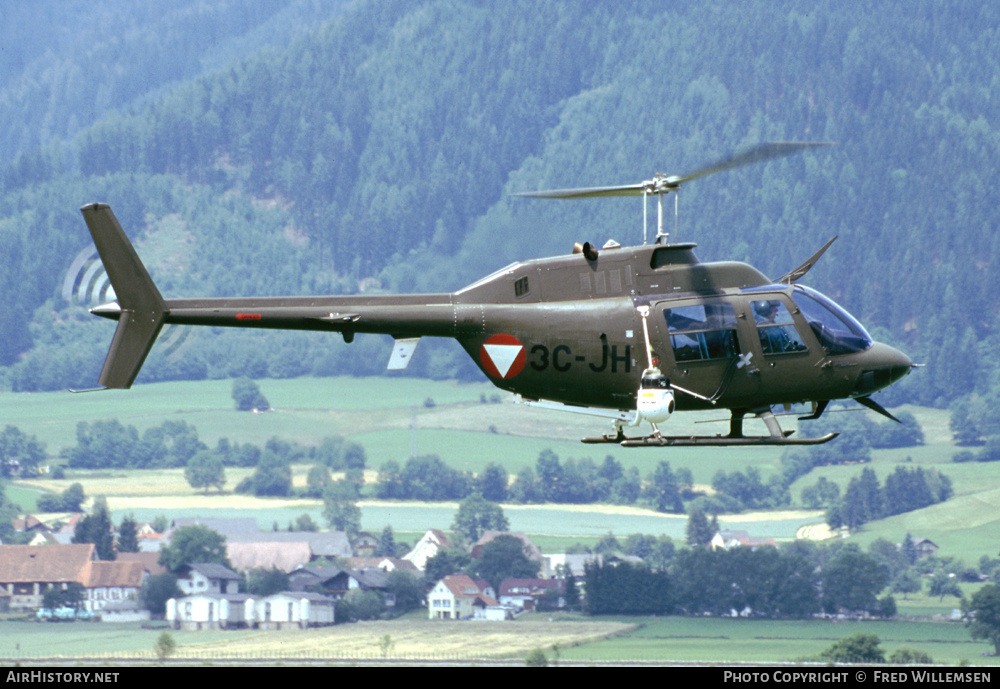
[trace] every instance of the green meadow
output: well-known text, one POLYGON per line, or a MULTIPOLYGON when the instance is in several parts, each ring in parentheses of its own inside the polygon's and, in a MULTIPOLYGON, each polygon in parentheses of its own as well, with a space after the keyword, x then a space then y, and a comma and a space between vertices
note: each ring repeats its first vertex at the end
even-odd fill
MULTIPOLYGON (((382 377, 266 380, 259 384, 275 410, 261 415, 234 411, 229 380, 141 384, 130 390, 95 393, 0 393, 0 413, 4 424, 11 424, 45 442, 53 462, 60 462, 59 453, 76 444, 76 424, 114 418, 141 431, 169 420, 183 420, 197 428, 200 439, 211 447, 221 438, 261 445, 274 436, 316 446, 327 436, 341 435, 364 445, 372 471, 390 459, 401 463, 412 454, 436 454, 453 468, 477 472, 490 462, 500 462, 511 475, 535 462, 541 450, 552 449, 561 459, 589 457, 599 464, 607 454, 647 475, 660 460, 669 461, 673 469, 688 468, 697 483, 708 484, 716 472, 756 467, 764 478, 780 469, 780 448, 622 448, 616 445, 583 445, 578 439, 608 431, 603 419, 515 405, 509 396, 486 383, 472 384, 430 381, 389 374, 382 377)), ((946 503, 873 523, 852 538, 864 545, 881 536, 897 543, 907 532, 934 540, 947 553, 974 563, 983 554, 995 555, 995 534, 1000 532, 1000 483, 991 464, 953 464, 947 411, 906 406, 919 419, 927 440, 922 447, 874 451, 872 466, 882 480, 901 462, 939 469, 952 479, 955 495, 946 503)), ((196 494, 183 482, 182 472, 143 479, 140 472, 96 473, 68 471, 66 481, 82 480, 89 495, 104 494, 143 520, 165 513, 183 515, 246 516, 248 506, 263 528, 286 525, 305 511, 321 523, 321 507, 317 501, 253 501, 232 506, 221 496, 210 495, 196 503, 178 498, 196 494), (139 500, 153 491, 155 485, 162 494, 139 500), (131 504, 115 499, 134 498, 131 504)), ((577 539, 589 543, 610 531, 618 535, 639 532, 684 537, 684 519, 639 508, 613 508, 609 506, 510 506, 505 507, 513 528, 560 543, 577 539)), ((397 531, 450 527, 456 505, 364 502, 362 506, 364 528, 377 530, 390 523, 397 531)), ((799 527, 824 521, 819 511, 722 515, 721 525, 783 540, 794 538, 799 527)), ((702 434, 727 431, 724 411, 677 415, 670 420, 671 432, 702 434)), ((793 499, 822 475, 844 487, 860 471, 855 465, 817 468, 791 486, 793 499)), ((8 485, 10 498, 30 508, 39 489, 63 490, 61 482, 41 482, 29 487, 8 485)), ((231 489, 246 471, 227 469, 227 488, 231 489)), ((296 484, 304 483, 306 467, 296 467, 296 484)), ((794 417, 785 417, 785 427, 795 428, 794 417)))
MULTIPOLYGON (((197 428, 200 439, 210 447, 220 438, 261 445, 273 436, 315 446, 328 436, 341 435, 365 446, 371 482, 380 464, 392 460, 402 463, 412 454, 436 454, 456 469, 478 472, 489 462, 500 462, 511 475, 535 462, 541 450, 552 449, 561 459, 589 457, 599 464, 607 454, 647 475, 660 460, 669 461, 673 469, 689 468, 697 483, 708 484, 716 472, 756 467, 765 479, 780 468, 780 448, 725 448, 625 449, 615 445, 583 445, 579 438, 608 431, 601 419, 519 406, 490 385, 427 381, 387 375, 383 377, 273 380, 259 382, 275 410, 261 415, 234 411, 230 380, 139 385, 129 391, 77 394, 64 393, 0 394, 2 420, 44 441, 52 463, 61 463, 60 452, 75 445, 77 423, 114 419, 142 430, 169 420, 182 420, 197 428)), ((562 658, 585 661, 640 659, 649 661, 708 662, 720 659, 744 662, 795 662, 812 657, 853 630, 877 631, 888 654, 903 644, 927 652, 940 663, 977 662, 987 645, 971 642, 963 625, 945 622, 959 603, 953 596, 940 600, 920 594, 897 600, 901 617, 936 622, 840 623, 681 618, 630 620, 640 628, 623 636, 562 648, 562 658)), ((959 557, 974 566, 982 555, 996 556, 996 534, 1000 532, 1000 483, 992 464, 953 464, 947 411, 906 407, 921 423, 927 442, 922 447, 874 451, 872 466, 882 481, 901 462, 940 470, 953 480, 954 497, 942 504, 872 523, 850 538, 864 547, 878 537, 898 543, 907 532, 937 542, 941 555, 959 557)), ((317 500, 265 499, 233 495, 230 490, 250 469, 227 468, 227 485, 222 494, 196 492, 185 483, 182 469, 146 471, 67 471, 65 479, 7 484, 7 496, 31 510, 40 491, 62 489, 79 480, 89 496, 105 495, 117 521, 128 512, 145 521, 159 516, 254 517, 262 529, 285 528, 304 512, 323 525, 322 506, 317 500)), ((510 505, 503 505, 513 530, 527 532, 545 552, 557 552, 575 543, 592 544, 609 532, 621 537, 631 533, 663 534, 683 542, 686 518, 635 507, 600 505, 510 505)), ((377 531, 391 524, 399 542, 414 542, 428 528, 450 529, 458 504, 361 501, 363 529, 377 531)), ((823 513, 794 508, 784 511, 720 516, 720 525, 788 542, 800 528, 823 523, 823 513)), ((725 433, 725 412, 677 415, 669 421, 672 433, 725 433)), ((844 487, 861 469, 855 465, 818 468, 791 487, 794 503, 802 489, 824 475, 844 487)), ((34 634, 58 633, 62 643, 74 637, 74 625, 53 633, 48 626, 4 622, 4 629, 27 641, 34 634)), ((68 644, 114 646, 119 632, 102 626, 100 634, 68 644)), ((304 485, 307 465, 293 467, 295 485, 304 485)), ((143 647, 153 644, 144 631, 131 642, 143 647)), ((786 417, 784 425, 794 429, 794 417, 786 417)), ((963 584, 967 596, 976 587, 963 584)))

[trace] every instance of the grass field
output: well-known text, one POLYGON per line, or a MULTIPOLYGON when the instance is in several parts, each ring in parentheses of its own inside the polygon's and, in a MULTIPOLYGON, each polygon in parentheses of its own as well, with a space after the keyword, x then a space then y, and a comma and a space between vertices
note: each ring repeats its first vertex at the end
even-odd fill
MULTIPOLYGON (((533 465, 542 449, 553 449, 562 459, 588 456, 598 463, 607 454, 647 475, 661 459, 690 470, 696 482, 707 484, 716 472, 756 467, 765 478, 779 468, 780 448, 712 448, 625 449, 615 445, 586 446, 578 438, 606 430, 601 422, 584 416, 518 406, 490 385, 427 381, 386 375, 372 378, 266 380, 260 384, 276 410, 259 416, 233 410, 230 380, 140 385, 131 390, 83 395, 64 393, 0 394, 0 405, 5 421, 43 439, 51 456, 75 444, 76 423, 114 418, 143 430, 171 418, 195 425, 202 441, 211 446, 221 437, 260 444, 275 436, 317 445, 326 437, 338 433, 364 444, 372 469, 389 460, 402 461, 412 453, 436 454, 454 468, 479 472, 488 462, 501 462, 512 475, 525 465, 533 465)), ((920 447, 874 452, 872 466, 883 480, 900 461, 943 470, 953 481, 956 496, 945 504, 870 524, 856 538, 863 544, 880 536, 899 542, 907 532, 934 540, 944 552, 975 562, 983 554, 995 555, 992 534, 1000 532, 1000 483, 991 464, 953 464, 947 411, 907 407, 920 421, 928 442, 920 447)), ((264 501, 246 503, 229 496, 209 496, 201 503, 178 472, 115 472, 92 476, 70 471, 69 480, 85 480, 88 495, 106 495, 118 516, 127 510, 146 520, 166 512, 226 516, 252 509, 262 527, 284 526, 305 511, 321 524, 319 503, 264 501)), ((506 507, 513 527, 542 537, 595 539, 610 531, 619 534, 639 532, 683 537, 684 520, 640 510, 613 513, 603 508, 506 507)), ((377 530, 390 523, 395 529, 449 528, 455 511, 452 505, 363 504, 363 526, 377 530)), ((756 535, 790 540, 799 528, 822 523, 822 515, 816 512, 780 517, 768 514, 723 516, 722 525, 746 528, 756 535)), ((726 415, 709 412, 674 416, 670 421, 672 433, 725 432, 725 423, 705 423, 726 415)), ((854 466, 819 467, 791 487, 793 496, 823 475, 844 487, 859 468, 854 466)), ((10 496, 29 508, 36 494, 11 485, 10 496)), ((227 468, 227 487, 231 489, 247 472, 227 468)), ((64 484, 42 481, 32 487, 62 491, 64 484)), ((295 484, 304 484, 306 467, 296 467, 295 484)), ((786 417, 785 426, 795 428, 794 417, 786 417)))
MULTIPOLYGON (((0 393, 0 410, 5 422, 41 439, 56 462, 61 451, 76 444, 76 423, 114 418, 143 430, 171 418, 195 425, 202 441, 212 447, 220 437, 262 445, 272 436, 315 445, 335 433, 364 444, 371 469, 391 459, 402 463, 411 453, 436 454, 454 468, 478 472, 489 462, 501 462, 511 475, 535 461, 542 450, 553 449, 562 459, 588 456, 599 463, 607 454, 647 476, 659 461, 690 469, 697 483, 709 483, 716 472, 756 467, 765 478, 779 469, 781 451, 773 448, 709 448, 635 449, 580 444, 578 438, 606 431, 603 424, 586 417, 518 406, 487 384, 468 385, 385 376, 381 378, 269 380, 260 384, 276 410, 259 416, 232 410, 231 381, 140 385, 130 391, 88 395, 0 393)), ((907 532, 935 541, 942 555, 958 556, 973 565, 983 555, 996 556, 996 536, 1000 531, 1000 483, 992 464, 953 464, 947 411, 907 407, 921 422, 927 442, 921 447, 873 452, 872 466, 882 480, 901 462, 941 470, 952 479, 956 495, 946 503, 869 524, 851 539, 865 546, 879 536, 898 543, 907 532)), ((794 661, 822 651, 850 625, 672 618, 668 620, 624 620, 638 630, 600 641, 540 636, 531 646, 559 644, 565 658, 711 661, 724 648, 726 658, 744 661, 794 661)), ((117 521, 128 512, 145 522, 158 516, 255 517, 261 529, 284 528, 304 512, 323 525, 322 506, 317 500, 267 499, 193 491, 184 480, 182 470, 119 471, 67 471, 67 479, 17 483, 6 486, 7 497, 30 509, 40 490, 62 491, 75 480, 83 483, 88 496, 105 495, 117 521)), ((504 505, 512 529, 528 533, 546 552, 557 552, 576 542, 591 544, 610 532, 620 537, 631 533, 664 534, 682 542, 687 519, 636 507, 541 505, 504 505)), ((362 527, 373 532, 392 524, 399 542, 415 540, 426 528, 450 529, 458 505, 454 503, 382 502, 362 501, 362 527)), ((884 645, 891 653, 894 644, 915 646, 944 662, 975 661, 986 645, 970 643, 967 630, 957 624, 894 622, 885 628, 884 645)), ((33 634, 55 634, 66 648, 151 648, 157 631, 134 629, 120 632, 102 625, 100 635, 87 634, 88 627, 1 623, 0 648, 12 638, 45 647, 33 634)), ((782 540, 794 539, 797 532, 822 532, 823 515, 818 511, 722 515, 720 525, 782 540)), ((958 601, 915 596, 898 602, 901 615, 946 619, 958 601)), ((700 413, 672 417, 671 432, 706 434, 727 430, 720 414, 700 413)), ((822 475, 844 486, 860 469, 854 465, 818 468, 792 486, 793 499, 822 475)), ((228 649, 238 642, 253 648, 255 633, 237 632, 221 636, 228 649)), ((213 635, 179 636, 182 646, 212 648, 213 635)), ((250 472, 246 469, 226 468, 228 491, 250 472)), ((304 485, 307 466, 294 467, 295 485, 304 485)), ((389 632, 405 650, 404 631, 389 632)), ((452 644, 446 637, 436 638, 439 647, 452 644)), ((582 625, 579 620, 560 620, 560 624, 582 625)), ((349 634, 366 627, 351 624, 349 634)))
MULTIPOLYGON (((214 660, 291 661, 298 659, 428 661, 472 662, 476 660, 522 658, 535 648, 544 648, 549 658, 580 662, 715 663, 816 663, 820 653, 837 640, 861 632, 877 634, 887 656, 902 646, 926 652, 939 664, 991 665, 993 659, 982 656, 987 645, 971 641, 965 628, 958 623, 786 621, 668 617, 588 618, 564 613, 550 617, 529 614, 509 623, 427 621, 415 615, 391 622, 368 622, 302 631, 266 632, 247 630, 226 631, 170 632, 178 644, 174 659, 208 663, 214 660), (384 656, 379 643, 387 636, 391 642, 384 656)), ((115 625, 88 623, 61 624, 10 621, 0 622, 0 660, 55 658, 105 660, 154 659, 153 645, 164 628, 144 628, 134 624, 115 625)))

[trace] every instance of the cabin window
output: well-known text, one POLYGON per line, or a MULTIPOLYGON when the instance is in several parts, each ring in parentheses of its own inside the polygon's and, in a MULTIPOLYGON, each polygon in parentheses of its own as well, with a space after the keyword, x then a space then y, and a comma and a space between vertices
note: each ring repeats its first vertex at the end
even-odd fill
POLYGON ((807 349, 796 329, 791 314, 781 301, 775 299, 752 301, 752 309, 762 350, 765 355, 801 352, 807 349))
POLYGON ((517 297, 521 297, 528 293, 529 287, 528 277, 523 277, 515 281, 514 285, 515 295, 517 297))
POLYGON ((827 297, 813 290, 797 284, 791 296, 808 324, 815 334, 820 344, 830 355, 845 354, 867 350, 874 342, 860 323, 853 318, 850 314, 827 297))
POLYGON ((664 310, 676 362, 684 362, 731 358, 740 354, 737 333, 737 322, 732 304, 723 303, 707 303, 664 310))

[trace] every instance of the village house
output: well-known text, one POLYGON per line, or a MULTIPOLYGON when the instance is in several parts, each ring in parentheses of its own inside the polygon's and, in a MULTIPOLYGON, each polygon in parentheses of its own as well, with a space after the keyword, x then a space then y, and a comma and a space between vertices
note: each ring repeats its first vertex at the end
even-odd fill
POLYGON ((521 532, 511 532, 487 530, 471 548, 470 553, 473 558, 477 558, 481 557, 483 547, 495 539, 500 536, 509 536, 517 539, 522 542, 524 554, 529 559, 543 564, 545 558, 541 551, 530 539, 527 535, 521 532))
POLYGON ((308 627, 332 625, 335 619, 335 603, 333 599, 319 594, 307 592, 282 592, 260 598, 250 594, 201 593, 167 601, 166 618, 172 628, 187 630, 221 630, 243 628, 255 628, 266 630, 304 629, 308 627))
POLYGON ((580 553, 578 554, 545 554, 540 574, 545 578, 564 577, 570 574, 578 579, 585 578, 587 565, 600 566, 604 563, 602 554, 580 553))
POLYGON ((191 563, 184 568, 177 581, 178 588, 184 593, 189 595, 200 594, 234 594, 238 593, 239 582, 241 578, 239 574, 223 565, 214 563, 191 563))
POLYGON ((436 529, 429 529, 405 556, 403 559, 413 563, 416 568, 422 572, 426 569, 426 561, 437 554, 441 550, 448 548, 450 544, 449 540, 442 530, 436 529))
POLYGON ((295 569, 288 574, 289 589, 296 592, 303 591, 330 593, 338 583, 334 579, 344 571, 340 568, 335 566, 318 567, 314 566, 303 566, 295 569))
POLYGON ((204 592, 177 599, 168 599, 166 609, 166 618, 172 629, 201 630, 208 629, 215 630, 232 629, 246 626, 248 619, 253 619, 254 597, 249 594, 208 592, 204 592))
POLYGON ((776 541, 772 538, 767 538, 751 537, 745 530, 720 530, 715 534, 710 542, 711 549, 723 549, 727 550, 736 547, 747 547, 754 549, 761 547, 777 547, 776 541))
POLYGON ((139 596, 146 574, 142 563, 137 561, 130 562, 104 561, 87 561, 81 574, 80 582, 85 589, 84 608, 90 612, 99 613, 109 607, 115 612, 119 614, 126 610, 138 611, 141 606, 139 596))
POLYGON ((503 580, 500 585, 499 598, 500 605, 513 608, 522 611, 531 611, 543 608, 553 609, 562 608, 566 606, 565 591, 565 579, 543 579, 509 578, 503 580))
POLYGON ((226 543, 227 558, 236 570, 244 572, 253 569, 276 570, 287 573, 301 566, 307 565, 311 559, 311 551, 307 542, 246 542, 226 543))
POLYGON ((310 627, 332 625, 335 621, 335 602, 332 598, 317 593, 303 592, 286 592, 277 593, 254 601, 251 609, 248 605, 248 611, 252 610, 252 616, 247 619, 248 625, 263 630, 302 629, 310 627))
POLYGON ((0 586, 10 595, 9 606, 12 611, 33 610, 40 608, 45 594, 51 588, 65 589, 72 583, 82 583, 82 574, 87 564, 96 558, 95 546, 91 544, 53 545, 39 546, 17 545, 0 545, 0 586))
POLYGON ((487 619, 487 608, 495 608, 499 606, 492 588, 486 581, 476 581, 464 574, 447 575, 435 585, 427 597, 428 617, 433 620, 438 619, 487 619))

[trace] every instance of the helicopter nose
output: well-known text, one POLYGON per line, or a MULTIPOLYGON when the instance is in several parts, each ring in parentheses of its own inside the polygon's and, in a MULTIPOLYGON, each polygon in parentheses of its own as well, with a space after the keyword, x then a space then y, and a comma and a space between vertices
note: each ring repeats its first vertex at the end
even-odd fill
POLYGON ((859 376, 852 396, 867 396, 896 382, 908 374, 913 367, 913 362, 907 355, 890 346, 876 342, 866 353, 862 371, 859 376))

